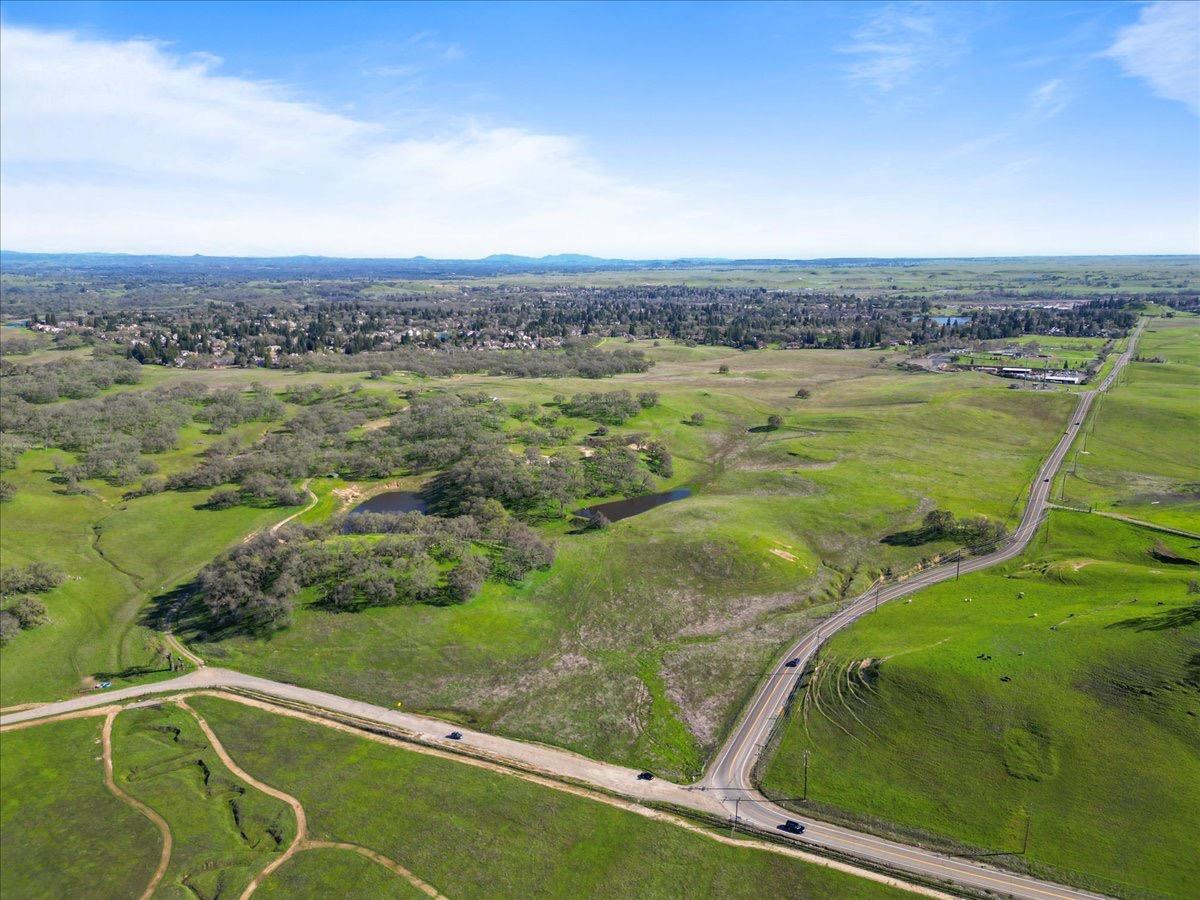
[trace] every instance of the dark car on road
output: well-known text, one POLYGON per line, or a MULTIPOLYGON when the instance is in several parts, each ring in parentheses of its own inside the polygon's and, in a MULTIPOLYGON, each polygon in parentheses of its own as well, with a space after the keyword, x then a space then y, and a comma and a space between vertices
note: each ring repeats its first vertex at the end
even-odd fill
POLYGON ((462 733, 458 731, 453 731, 447 735, 447 738, 453 740, 462 740, 462 733))
POLYGON ((778 829, 791 834, 803 834, 806 827, 797 821, 788 819, 782 824, 778 826, 778 829))
POLYGON ((638 774, 637 776, 637 780, 648 781, 652 780, 654 776, 649 772, 643 771, 638 774))
POLYGON ((794 658, 789 660, 785 664, 785 666, 791 668, 797 668, 800 662, 799 658, 794 658))

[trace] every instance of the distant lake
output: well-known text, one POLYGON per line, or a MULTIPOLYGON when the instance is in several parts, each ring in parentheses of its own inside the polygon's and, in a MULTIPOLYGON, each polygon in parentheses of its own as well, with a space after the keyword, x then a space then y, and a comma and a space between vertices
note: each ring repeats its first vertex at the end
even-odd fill
POLYGON ((353 509, 348 515, 356 515, 365 513, 398 514, 411 512, 428 513, 428 503, 420 493, 415 491, 388 491, 371 497, 353 509))
POLYGON ((643 495, 623 500, 607 502, 577 510, 575 515, 590 519, 601 513, 610 522, 616 522, 645 512, 659 506, 689 497, 692 493, 692 489, 684 487, 658 493, 643 495))
MULTIPOLYGON (((928 316, 935 323, 941 325, 949 325, 966 324, 971 321, 971 316, 963 316, 953 315, 951 316, 928 316)), ((917 315, 912 317, 912 321, 918 321, 927 317, 923 316, 917 315)))

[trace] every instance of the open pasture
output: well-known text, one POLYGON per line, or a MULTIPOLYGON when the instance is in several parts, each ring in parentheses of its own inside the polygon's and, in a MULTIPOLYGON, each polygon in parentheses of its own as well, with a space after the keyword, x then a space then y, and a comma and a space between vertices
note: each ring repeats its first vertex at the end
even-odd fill
POLYGON ((1198 887, 1189 849, 1200 820, 1200 703, 1196 668, 1200 636, 1195 566, 1163 558, 1200 559, 1198 543, 1082 513, 1054 512, 1033 546, 1013 562, 939 585, 882 607, 829 641, 776 737, 778 748, 760 775, 771 796, 800 797, 808 758, 808 795, 814 810, 872 829, 960 850, 997 854, 997 862, 1121 896, 1191 896, 1198 887))

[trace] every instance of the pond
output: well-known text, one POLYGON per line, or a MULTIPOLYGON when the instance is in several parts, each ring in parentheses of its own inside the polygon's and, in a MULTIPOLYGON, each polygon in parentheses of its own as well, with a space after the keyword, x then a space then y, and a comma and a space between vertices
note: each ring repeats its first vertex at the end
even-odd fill
POLYGON ((609 522, 616 522, 645 512, 662 505, 686 498, 692 494, 692 489, 684 487, 658 493, 643 495, 627 499, 603 503, 577 510, 574 515, 590 519, 601 513, 609 522))
MULTIPOLYGON (((928 317, 931 321, 939 325, 949 325, 968 324, 971 320, 971 316, 953 315, 937 315, 928 317)), ((917 315, 912 317, 912 321, 920 321, 924 316, 917 315)))
POLYGON ((350 512, 351 516, 364 513, 399 514, 411 512, 428 513, 428 503, 420 492, 412 491, 388 491, 374 496, 361 503, 350 512))

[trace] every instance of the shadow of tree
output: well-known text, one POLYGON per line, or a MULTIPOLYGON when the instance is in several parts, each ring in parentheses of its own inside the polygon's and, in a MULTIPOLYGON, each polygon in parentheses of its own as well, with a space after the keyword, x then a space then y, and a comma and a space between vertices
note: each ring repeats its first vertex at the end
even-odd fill
POLYGON ((1138 631, 1157 631, 1168 630, 1183 627, 1200 622, 1200 600, 1188 606, 1172 608, 1150 615, 1125 619, 1109 624, 1106 628, 1121 628, 1138 631))
POLYGON ((158 631, 170 630, 184 637, 190 642, 215 642, 237 636, 269 636, 273 629, 249 623, 222 623, 215 618, 204 603, 195 582, 190 582, 152 598, 139 619, 139 625, 158 631))
POLYGON ((921 527, 885 535, 879 542, 893 546, 918 546, 945 537, 931 528, 921 527))

